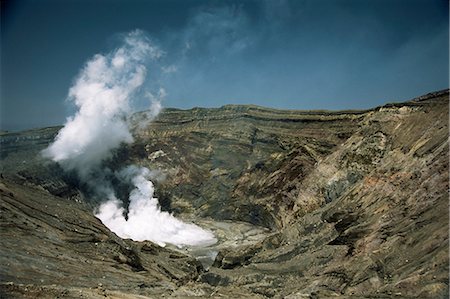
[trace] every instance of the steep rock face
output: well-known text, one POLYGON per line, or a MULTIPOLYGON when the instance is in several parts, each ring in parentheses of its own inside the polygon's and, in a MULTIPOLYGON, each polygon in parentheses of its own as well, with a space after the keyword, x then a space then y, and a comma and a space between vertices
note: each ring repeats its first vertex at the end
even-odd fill
POLYGON ((195 214, 200 217, 211 217, 218 220, 227 219, 242 221, 273 228, 281 225, 280 209, 291 209, 293 200, 289 196, 292 186, 312 170, 316 162, 332 152, 336 146, 344 141, 357 129, 360 119, 364 116, 364 112, 319 112, 281 111, 252 106, 231 106, 218 109, 168 110, 147 128, 138 131, 136 141, 122 156, 131 158, 132 162, 145 165, 153 169, 161 169, 166 179, 158 185, 160 198, 165 199, 165 193, 170 195, 166 202, 167 208, 177 213, 195 214), (280 205, 280 200, 289 202, 280 205))
POLYGON ((1 253, 0 258, 0 275, 3 283, 0 287, 0 294, 4 298, 38 298, 76 297, 103 298, 108 295, 117 296, 128 293, 139 295, 156 296, 169 293, 177 289, 178 285, 196 279, 203 270, 200 263, 191 257, 169 250, 161 248, 149 242, 134 242, 130 240, 122 240, 112 233, 81 204, 52 195, 47 192, 23 185, 23 182, 9 179, 2 179, 0 183, 0 192, 1 198, 0 207, 2 214, 0 236, 1 253))
POLYGON ((319 161, 317 167, 301 182, 292 214, 285 214, 286 221, 277 238, 267 239, 261 250, 248 260, 249 267, 228 271, 227 276, 232 277, 267 271, 270 275, 264 278, 272 283, 237 284, 256 289, 268 296, 275 295, 272 288, 277 287, 287 296, 336 296, 341 295, 366 297, 377 296, 389 296, 427 298, 446 298, 448 294, 448 140, 448 94, 444 93, 403 105, 383 107, 369 112, 362 121, 360 129, 330 155, 319 161))
MULTIPOLYGON (((58 127, 0 135, 1 169, 3 176, 1 191, 2 292, 18 298, 48 293, 50 297, 78 297, 79 293, 92 298, 107 296, 122 298, 142 296, 258 298, 328 298, 337 296, 344 298, 448 298, 448 162, 448 104, 448 90, 424 96, 405 103, 387 105, 366 111, 322 112, 280 111, 252 106, 226 106, 218 109, 166 110, 156 121, 145 127, 138 123, 139 113, 135 117, 135 142, 118 150, 113 160, 106 163, 111 169, 118 169, 131 162, 161 171, 156 190, 162 207, 180 216, 218 227, 231 226, 230 222, 213 222, 219 220, 244 221, 270 228, 272 232, 262 234, 243 224, 239 231, 243 238, 252 237, 252 241, 218 246, 214 262, 207 272, 193 258, 172 249, 164 249, 151 244, 119 239, 94 218, 73 178, 66 176, 57 165, 44 161, 38 154, 56 135, 58 127)), ((218 229, 217 234, 232 234, 218 229)), ((231 240, 237 236, 219 236, 231 240)))

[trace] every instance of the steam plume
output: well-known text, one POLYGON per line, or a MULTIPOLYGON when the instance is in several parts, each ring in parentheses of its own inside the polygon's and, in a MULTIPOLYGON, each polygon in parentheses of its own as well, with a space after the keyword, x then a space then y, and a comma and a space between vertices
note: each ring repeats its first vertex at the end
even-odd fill
POLYGON ((154 189, 153 185, 149 178, 151 174, 149 170, 143 167, 129 166, 121 171, 118 175, 122 178, 129 181, 134 187, 130 194, 130 203, 127 221, 124 216, 124 211, 119 200, 113 199, 101 205, 96 216, 108 227, 118 235, 123 238, 131 238, 136 241, 151 240, 162 246, 166 243, 181 245, 208 245, 216 242, 211 233, 202 229, 195 225, 183 223, 168 213, 160 211, 157 199, 153 197, 154 189))
MULTIPOLYGON (((100 206, 96 215, 103 223, 120 236, 140 241, 149 240, 160 244, 171 243, 177 245, 207 245, 216 241, 213 235, 197 226, 181 222, 167 212, 161 212, 157 199, 153 197, 154 191, 153 184, 150 180, 151 173, 147 168, 130 166, 116 173, 116 177, 134 187, 129 196, 130 203, 127 218, 124 216, 126 212, 116 195, 110 178, 112 172, 102 167, 102 162, 111 157, 111 151, 117 148, 123 143, 130 143, 134 141, 128 126, 128 117, 132 111, 132 97, 144 83, 147 71, 146 62, 158 59, 163 53, 159 48, 151 44, 149 39, 140 31, 133 31, 124 37, 122 46, 107 55, 96 54, 85 66, 69 91, 68 99, 74 102, 78 110, 74 116, 67 119, 65 126, 61 129, 53 143, 42 154, 58 163, 67 171, 75 171, 78 175, 79 179, 93 188, 97 196, 107 201, 100 206)), ((166 94, 163 88, 155 94, 147 93, 152 103, 148 117, 155 117, 161 109, 160 99, 166 94)))
POLYGON ((78 109, 74 117, 70 117, 57 136, 55 142, 44 151, 44 155, 60 163, 66 170, 76 170, 81 177, 85 178, 93 168, 98 167, 102 161, 110 156, 111 150, 118 147, 122 142, 131 143, 133 139, 128 128, 126 117, 131 111, 130 102, 132 94, 143 84, 146 74, 146 68, 144 64, 147 59, 155 59, 163 54, 157 47, 151 46, 141 31, 135 31, 125 36, 123 46, 108 55, 95 55, 86 65, 69 91, 68 99, 74 102, 78 109))

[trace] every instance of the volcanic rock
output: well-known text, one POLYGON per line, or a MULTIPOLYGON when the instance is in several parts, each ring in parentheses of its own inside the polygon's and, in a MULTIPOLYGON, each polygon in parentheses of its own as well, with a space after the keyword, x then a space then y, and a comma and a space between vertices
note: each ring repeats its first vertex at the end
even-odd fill
POLYGON ((116 151, 114 159, 104 162, 112 171, 132 163, 157 170, 156 190, 162 208, 187 221, 192 221, 214 232, 220 242, 208 248, 191 248, 161 247, 152 243, 120 239, 93 216, 93 208, 99 204, 91 199, 73 174, 64 173, 58 165, 42 158, 39 154, 55 137, 60 127, 0 134, 1 174, 1 295, 6 298, 163 298, 217 298, 448 298, 449 249, 448 245, 449 135, 448 123, 449 91, 445 90, 425 95, 404 103, 389 104, 365 111, 283 111, 254 106, 230 105, 215 109, 196 108, 189 110, 167 109, 153 122, 144 128, 139 121, 144 114, 137 113, 132 119, 135 142, 116 151))

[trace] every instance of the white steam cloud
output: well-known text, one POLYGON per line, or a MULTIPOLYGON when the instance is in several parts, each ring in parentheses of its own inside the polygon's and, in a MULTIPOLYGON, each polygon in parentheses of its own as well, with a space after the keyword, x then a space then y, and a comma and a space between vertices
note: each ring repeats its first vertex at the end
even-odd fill
POLYGON ((131 143, 133 139, 127 124, 127 115, 131 112, 130 101, 133 94, 144 82, 146 74, 145 60, 160 58, 162 52, 156 47, 152 46, 142 32, 134 31, 125 37, 123 46, 108 55, 95 55, 86 65, 69 91, 68 99, 74 102, 78 110, 74 117, 70 117, 57 136, 55 142, 44 151, 44 155, 61 164, 65 169, 77 171, 81 178, 86 178, 91 170, 99 166, 102 161, 110 156, 112 149, 117 148, 122 142, 131 143))
POLYGON ((120 177, 130 182, 134 187, 129 196, 130 202, 127 220, 124 216, 124 210, 121 206, 121 202, 116 199, 112 199, 101 205, 96 216, 108 227, 118 235, 123 238, 131 238, 137 241, 150 240, 162 246, 168 243, 179 245, 210 245, 216 242, 214 237, 210 232, 206 231, 195 225, 182 222, 166 212, 161 212, 157 199, 153 197, 154 187, 152 183, 149 179, 151 174, 147 168, 131 166, 122 170, 119 174, 120 177))
MULTIPOLYGON (((58 163, 67 171, 75 171, 81 181, 93 188, 96 196, 108 200, 100 206, 96 215, 106 226, 121 237, 140 241, 149 240, 163 246, 167 243, 178 245, 207 245, 217 242, 212 233, 192 224, 187 224, 160 210, 157 199, 153 197, 154 191, 153 183, 150 181, 151 173, 146 167, 129 166, 116 174, 117 178, 134 187, 129 196, 129 207, 127 216, 121 202, 116 196, 110 180, 111 171, 102 168, 102 162, 111 157, 113 149, 117 148, 123 143, 134 142, 129 127, 128 119, 132 111, 132 98, 145 81, 147 70, 145 65, 149 61, 158 59, 164 54, 159 48, 153 45, 143 32, 136 30, 124 36, 123 45, 108 55, 95 55, 86 65, 69 91, 68 99, 74 102, 78 110, 74 116, 67 119, 65 126, 61 129, 53 143, 42 154, 58 163)), ((154 94, 147 92, 147 96, 152 102, 148 116, 153 119, 161 110, 160 100, 167 93, 161 88, 154 94)))

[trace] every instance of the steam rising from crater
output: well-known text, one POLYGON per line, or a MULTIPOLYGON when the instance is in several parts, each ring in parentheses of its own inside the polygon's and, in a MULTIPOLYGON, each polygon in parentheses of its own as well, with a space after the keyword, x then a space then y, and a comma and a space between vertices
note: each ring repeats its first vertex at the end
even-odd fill
POLYGON ((150 181, 151 173, 148 169, 143 167, 129 166, 118 173, 119 177, 131 183, 134 187, 129 196, 130 203, 127 221, 124 216, 124 210, 121 206, 121 203, 115 198, 101 205, 96 216, 108 227, 118 235, 123 238, 131 238, 136 241, 151 240, 163 246, 166 242, 178 245, 207 245, 215 242, 214 238, 210 232, 206 231, 195 225, 182 222, 166 212, 161 212, 158 203, 157 199, 153 197, 154 191, 153 183, 150 181))
POLYGON ((128 128, 127 117, 131 111, 131 99, 133 95, 144 82, 147 70, 145 66, 145 61, 159 58, 163 53, 156 47, 152 46, 142 32, 135 31, 125 36, 123 45, 112 53, 105 55, 97 54, 85 65, 74 85, 69 89, 68 99, 74 103, 78 109, 75 116, 68 118, 66 123, 57 136, 55 142, 44 151, 44 155, 59 163, 67 170, 75 170, 83 180, 89 175, 91 171, 99 166, 103 160, 110 157, 112 149, 117 148, 122 142, 130 143, 134 140, 128 128))
MULTIPOLYGON (((65 126, 61 129, 53 143, 42 154, 58 163, 67 171, 74 171, 81 181, 93 189, 96 197, 106 200, 98 209, 96 215, 104 224, 121 237, 139 241, 150 240, 163 246, 167 243, 178 245, 208 245, 216 241, 212 234, 195 225, 182 222, 166 212, 162 212, 154 195, 154 184, 150 181, 151 173, 146 167, 129 166, 116 173, 101 166, 103 162, 112 156, 112 150, 116 149, 123 143, 133 143, 133 138, 129 128, 129 117, 132 112, 132 99, 143 85, 147 74, 146 64, 161 57, 163 53, 159 48, 153 45, 143 32, 136 30, 124 36, 122 46, 107 55, 96 54, 85 66, 69 91, 68 99, 74 103, 78 109, 75 115, 67 119, 65 126), (112 176, 133 187, 129 195, 129 205, 127 217, 121 201, 116 196, 112 181, 112 176)), ((160 99, 166 94, 161 87, 157 93, 145 92, 151 101, 149 117, 154 118, 161 109, 160 99)))

